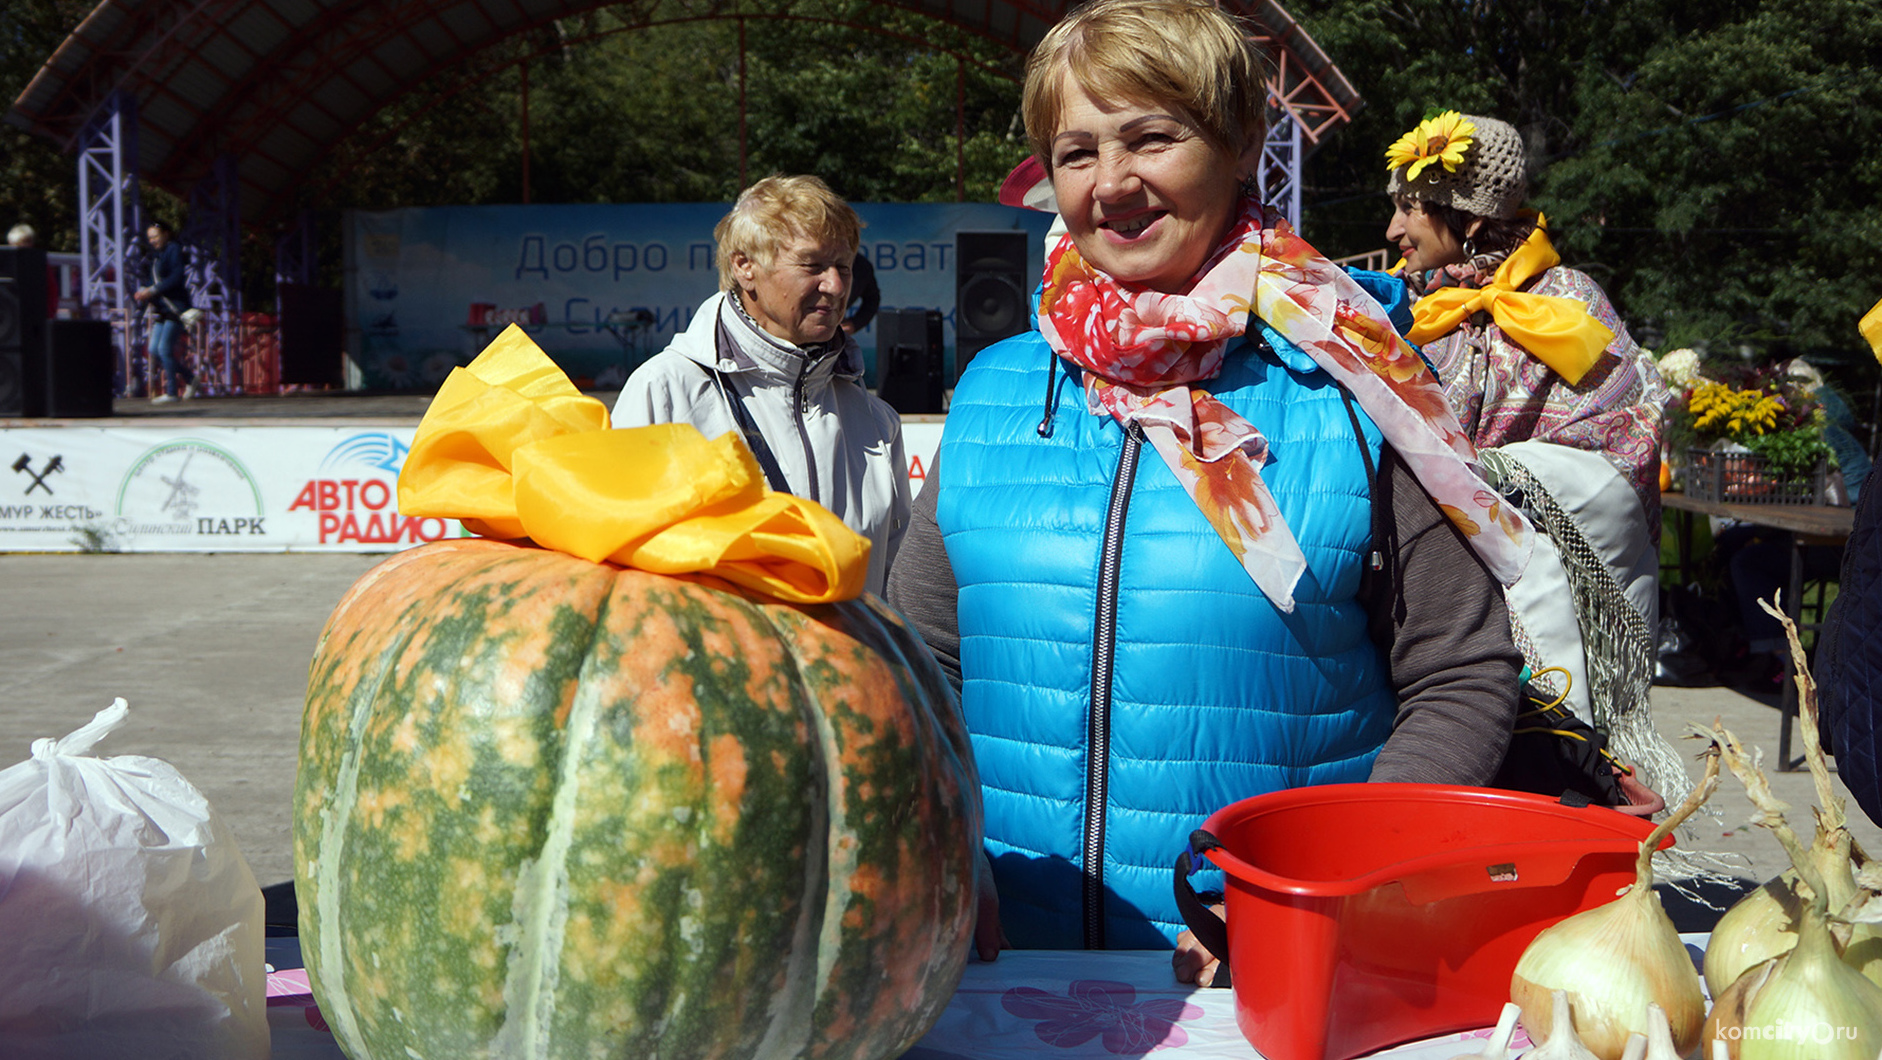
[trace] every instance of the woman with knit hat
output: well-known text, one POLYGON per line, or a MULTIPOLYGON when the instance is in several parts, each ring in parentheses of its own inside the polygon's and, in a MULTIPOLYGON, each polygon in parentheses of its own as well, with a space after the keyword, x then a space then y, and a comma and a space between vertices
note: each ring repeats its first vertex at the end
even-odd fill
POLYGON ((1408 335, 1432 363, 1452 404, 1479 450, 1527 440, 1548 441, 1602 454, 1633 489, 1651 526, 1659 525, 1659 448, 1667 391, 1647 354, 1633 341, 1601 286, 1583 272, 1561 265, 1541 214, 1520 208, 1527 191, 1523 143, 1516 129, 1504 121, 1449 111, 1422 122, 1388 148, 1389 186, 1395 209, 1386 233, 1404 257, 1401 274, 1413 300, 1414 325, 1408 335))
MULTIPOLYGON (((1513 126, 1497 119, 1446 111, 1422 121, 1386 151, 1394 213, 1386 233, 1403 256, 1400 274, 1413 302, 1409 338, 1426 356, 1490 474, 1544 529, 1528 572, 1506 591, 1516 642, 1533 672, 1532 695, 1561 698, 1578 717, 1609 735, 1617 755, 1642 764, 1669 800, 1679 796, 1685 773, 1652 726, 1646 704, 1658 610, 1659 463, 1667 388, 1599 285, 1585 273, 1562 265, 1541 214, 1521 208, 1527 189, 1523 140, 1513 126)), ((1636 813, 1660 801, 1627 776, 1621 786, 1636 813)), ((1514 744, 1505 770, 1520 767, 1514 744)))

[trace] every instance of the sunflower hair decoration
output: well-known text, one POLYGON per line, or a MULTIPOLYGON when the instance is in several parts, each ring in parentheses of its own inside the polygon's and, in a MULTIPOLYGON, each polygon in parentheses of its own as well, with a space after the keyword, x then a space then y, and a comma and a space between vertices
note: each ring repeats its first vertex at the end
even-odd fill
POLYGON ((1473 144, 1472 134, 1476 132, 1476 126, 1457 111, 1451 110, 1423 120, 1416 127, 1399 138, 1386 151, 1388 171, 1409 165, 1405 178, 1408 182, 1416 180, 1424 169, 1434 163, 1441 163, 1448 172, 1455 172, 1463 162, 1465 153, 1473 144))

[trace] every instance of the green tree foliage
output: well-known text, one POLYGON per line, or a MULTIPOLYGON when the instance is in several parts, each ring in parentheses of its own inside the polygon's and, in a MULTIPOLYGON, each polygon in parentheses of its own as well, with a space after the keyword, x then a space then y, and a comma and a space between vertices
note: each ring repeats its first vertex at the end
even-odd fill
MULTIPOLYGON (((1871 0, 1747 0, 1737 3, 1666 3, 1641 18, 1696 29, 1655 39, 1631 67, 1585 78, 1579 98, 1576 151, 1546 172, 1544 190, 1561 214, 1577 219, 1577 250, 1613 264, 1612 286, 1632 314, 1661 324, 1671 345, 1707 344, 1715 354, 1744 345, 1776 355, 1807 352, 1824 361, 1862 348, 1855 321, 1882 293, 1882 155, 1882 72, 1873 65, 1882 51, 1882 7, 1871 0)), ((1873 367, 1865 351, 1848 362, 1873 367)))
POLYGON ((1763 358, 1803 354, 1869 379, 1874 369, 1855 332, 1856 319, 1882 292, 1882 160, 1874 149, 1882 119, 1882 6, 1871 0, 1593 0, 1579 5, 1442 0, 1332 0, 1292 8, 1369 104, 1310 161, 1304 232, 1331 254, 1382 247, 1389 214, 1382 149, 1433 106, 1499 116, 1521 129, 1537 174, 1530 202, 1548 216, 1565 259, 1599 278, 1638 334, 1657 346, 1705 344, 1715 355, 1744 348, 1763 358))
MULTIPOLYGON (((524 60, 528 61, 530 202, 645 202, 730 200, 740 188, 740 22, 729 19, 696 20, 684 0, 663 0, 649 5, 600 9, 492 50, 385 110, 342 144, 309 185, 308 202, 322 208, 522 201, 524 60)), ((1026 150, 1015 119, 1019 56, 930 19, 856 0, 750 5, 743 23, 747 179, 773 172, 816 172, 846 197, 862 201, 936 201, 956 198, 957 89, 963 89, 967 197, 986 200, 1026 150)))
POLYGON ((901 11, 852 0, 829 11, 830 23, 747 22, 747 67, 752 177, 771 171, 818 173, 847 197, 862 201, 953 201, 959 171, 966 175, 965 199, 991 201, 1004 177, 1029 151, 1017 118, 1019 57, 944 25, 901 11), (966 132, 962 153, 957 155, 957 127, 966 132), (881 32, 858 32, 853 26, 875 25, 881 32))
MULTIPOLYGON (((39 245, 49 250, 77 250, 77 208, 76 179, 71 158, 61 155, 55 145, 8 124, 0 126, 0 233, 23 220, 39 232, 39 245)), ((0 99, 10 106, 92 5, 82 0, 7 0, 0 4, 0 99)))
MULTIPOLYGON (((1353 0, 1297 0, 1287 5, 1367 101, 1351 124, 1335 131, 1308 162, 1304 233, 1335 256, 1385 245, 1384 147, 1434 106, 1495 115, 1517 124, 1540 171, 1530 201, 1548 215, 1566 260, 1601 280, 1637 332, 1655 346, 1705 344, 1716 354, 1745 346, 1765 355, 1803 353, 1869 370, 1853 321, 1882 291, 1882 69, 1882 5, 1873 0, 1353 0)), ((320 211, 523 200, 522 73, 528 68, 531 202, 726 201, 739 190, 740 25, 697 0, 637 0, 564 19, 448 68, 362 125, 312 170, 296 205, 320 211)), ((857 201, 952 201, 963 155, 967 198, 985 201, 1027 149, 1017 119, 1019 55, 929 18, 860 0, 755 0, 743 9, 746 180, 774 171, 817 173, 857 201), (957 88, 964 87, 965 145, 956 146, 957 88)), ((72 160, 11 127, 1 133, 0 223, 29 219, 59 248, 75 243, 72 160)), ((0 84, 13 98, 89 7, 87 0, 0 1, 0 84)), ((267 232, 244 257, 252 304, 265 295, 267 232)), ((151 211, 169 218, 177 203, 147 190, 151 211)))
POLYGON ((1565 151, 1571 139, 1580 58, 1600 52, 1608 42, 1612 5, 1597 1, 1573 6, 1537 0, 1525 4, 1447 0, 1325 0, 1291 5, 1290 9, 1358 91, 1364 103, 1350 124, 1334 132, 1308 163, 1303 233, 1329 254, 1344 255, 1382 247, 1391 207, 1384 193, 1387 172, 1382 158, 1386 147, 1434 107, 1497 116, 1519 127, 1532 157, 1565 151))

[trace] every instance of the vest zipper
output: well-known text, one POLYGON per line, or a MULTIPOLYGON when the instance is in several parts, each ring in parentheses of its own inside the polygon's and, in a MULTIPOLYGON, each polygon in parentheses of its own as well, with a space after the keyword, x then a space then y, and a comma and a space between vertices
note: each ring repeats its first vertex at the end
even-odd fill
POLYGON ((1087 949, 1104 949, 1104 856, 1111 704, 1119 575, 1126 517, 1143 436, 1142 427, 1133 421, 1127 426, 1110 497, 1102 541, 1092 648, 1092 672, 1088 714, 1087 783, 1083 854, 1083 898, 1084 944, 1087 949))

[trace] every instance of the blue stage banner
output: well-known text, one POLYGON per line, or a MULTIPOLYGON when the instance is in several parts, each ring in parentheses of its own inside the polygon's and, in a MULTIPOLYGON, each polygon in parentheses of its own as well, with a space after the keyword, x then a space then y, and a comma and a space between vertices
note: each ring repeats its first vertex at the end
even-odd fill
MULTIPOLYGON (((455 366, 466 364, 509 323, 518 323, 584 389, 618 387, 627 373, 685 329, 698 305, 718 288, 712 232, 729 203, 440 207, 349 213, 345 227, 349 388, 376 390, 434 389, 455 366)), ((935 308, 944 314, 948 364, 952 365, 956 232, 1016 230, 1027 232, 1029 285, 1040 274, 1049 215, 990 203, 961 204, 854 204, 865 223, 862 251, 874 265, 884 308, 935 308)), ((873 373, 875 340, 873 324, 857 337, 873 373)))

